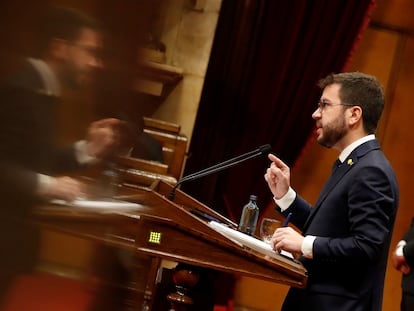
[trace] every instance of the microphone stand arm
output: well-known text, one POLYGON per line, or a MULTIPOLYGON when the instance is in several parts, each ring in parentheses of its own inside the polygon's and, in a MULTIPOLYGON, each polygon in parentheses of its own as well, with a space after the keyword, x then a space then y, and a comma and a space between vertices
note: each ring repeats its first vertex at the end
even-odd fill
POLYGON ((212 166, 203 170, 186 176, 175 184, 170 193, 168 197, 169 200, 174 200, 175 192, 179 185, 187 181, 197 179, 216 172, 232 167, 252 158, 254 158, 262 154, 262 151, 256 150, 249 153, 233 158, 221 163, 212 166))

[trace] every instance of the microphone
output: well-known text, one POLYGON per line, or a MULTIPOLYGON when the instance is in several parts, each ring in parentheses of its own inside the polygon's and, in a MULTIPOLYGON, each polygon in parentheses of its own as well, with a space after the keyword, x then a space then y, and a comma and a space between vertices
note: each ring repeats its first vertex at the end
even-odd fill
POLYGON ((174 200, 176 190, 178 186, 187 181, 191 181, 222 170, 232 167, 250 159, 257 157, 261 155, 265 155, 269 154, 271 150, 271 146, 268 144, 261 146, 254 150, 223 162, 212 166, 197 172, 193 173, 189 175, 185 176, 175 184, 168 196, 168 199, 172 201, 174 200))

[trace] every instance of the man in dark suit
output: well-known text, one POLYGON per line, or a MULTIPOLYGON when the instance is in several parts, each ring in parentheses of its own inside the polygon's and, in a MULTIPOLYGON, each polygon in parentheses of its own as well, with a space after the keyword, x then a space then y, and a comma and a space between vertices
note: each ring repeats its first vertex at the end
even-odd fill
POLYGON ((55 142, 56 126, 56 110, 61 91, 65 87, 76 88, 85 84, 94 70, 101 66, 97 54, 101 46, 101 40, 95 21, 76 11, 68 9, 53 9, 45 20, 46 26, 43 31, 42 58, 28 58, 19 72, 8 80, 0 89, 0 213, 0 301, 15 276, 30 271, 36 259, 37 234, 26 222, 32 208, 37 202, 54 198, 68 200, 72 200, 81 195, 83 191, 81 182, 65 175, 67 171, 78 168, 82 165, 106 156, 116 144, 116 127, 119 121, 115 119, 98 120, 90 125, 86 139, 66 148, 58 148, 55 142))
POLYGON ((401 311, 409 311, 414 310, 414 269, 413 271, 414 263, 414 217, 411 222, 410 228, 399 242, 396 247, 393 253, 392 259, 394 268, 399 271, 403 274, 401 286, 402 290, 401 311))
POLYGON ((399 192, 396 178, 390 164, 382 152, 374 134, 384 106, 384 99, 382 87, 374 77, 357 72, 330 75, 318 83, 323 91, 317 108, 312 116, 316 121, 316 133, 318 143, 329 148, 334 148, 340 152, 339 160, 313 208, 290 187, 290 170, 280 159, 273 155, 268 155, 272 162, 266 173, 265 178, 277 204, 283 214, 292 213, 292 223, 302 230, 302 235, 289 227, 277 229, 272 239, 272 245, 275 250, 282 250, 298 254, 308 273, 308 282, 305 289, 291 288, 282 307, 282 311, 377 311, 381 310, 384 280, 389 246, 399 199, 399 192))

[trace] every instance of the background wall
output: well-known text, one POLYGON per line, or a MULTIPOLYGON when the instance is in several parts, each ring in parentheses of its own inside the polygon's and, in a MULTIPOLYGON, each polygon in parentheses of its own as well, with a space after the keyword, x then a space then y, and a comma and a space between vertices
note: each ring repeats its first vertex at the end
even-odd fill
POLYGON ((201 5, 193 7, 189 5, 191 1, 179 0, 169 0, 164 3, 166 12, 162 30, 161 41, 166 44, 167 48, 166 53, 166 63, 183 69, 183 80, 172 92, 153 114, 153 117, 174 122, 181 125, 182 131, 190 140, 193 128, 200 98, 215 32, 221 4, 221 0, 192 1, 200 4, 201 5))

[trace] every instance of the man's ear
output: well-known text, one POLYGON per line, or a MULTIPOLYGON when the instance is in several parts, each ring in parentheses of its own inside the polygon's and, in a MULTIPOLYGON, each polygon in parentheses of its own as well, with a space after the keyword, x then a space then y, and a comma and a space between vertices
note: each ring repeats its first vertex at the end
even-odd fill
POLYGON ((357 106, 352 106, 352 107, 348 109, 350 115, 349 116, 349 121, 350 125, 354 125, 361 121, 362 121, 362 111, 361 107, 357 106))
POLYGON ((50 57, 56 60, 59 60, 66 59, 68 51, 69 45, 67 41, 62 39, 52 39, 49 45, 48 53, 50 57))

